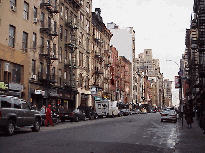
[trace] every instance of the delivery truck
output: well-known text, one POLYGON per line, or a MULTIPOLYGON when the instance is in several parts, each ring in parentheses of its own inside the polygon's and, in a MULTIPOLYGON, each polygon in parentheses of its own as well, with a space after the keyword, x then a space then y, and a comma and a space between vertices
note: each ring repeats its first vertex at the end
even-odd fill
POLYGON ((117 101, 112 101, 105 99, 106 100, 99 101, 95 101, 96 112, 100 118, 101 117, 105 116, 108 117, 113 117, 118 116, 118 112, 117 101))

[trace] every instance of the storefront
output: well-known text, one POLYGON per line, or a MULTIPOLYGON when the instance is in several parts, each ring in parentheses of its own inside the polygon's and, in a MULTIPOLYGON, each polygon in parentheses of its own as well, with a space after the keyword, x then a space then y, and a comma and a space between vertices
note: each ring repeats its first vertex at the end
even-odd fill
POLYGON ((81 102, 80 106, 88 106, 88 104, 89 94, 87 94, 81 93, 81 102))
POLYGON ((34 89, 30 89, 31 98, 30 99, 30 103, 32 106, 36 106, 36 107, 39 111, 43 104, 44 105, 46 104, 44 103, 43 102, 43 97, 45 93, 45 91, 41 90, 34 89))
POLYGON ((0 83, 0 92, 1 96, 3 93, 3 95, 14 96, 20 98, 25 98, 21 95, 23 95, 23 85, 11 83, 6 83, 2 81, 0 83))

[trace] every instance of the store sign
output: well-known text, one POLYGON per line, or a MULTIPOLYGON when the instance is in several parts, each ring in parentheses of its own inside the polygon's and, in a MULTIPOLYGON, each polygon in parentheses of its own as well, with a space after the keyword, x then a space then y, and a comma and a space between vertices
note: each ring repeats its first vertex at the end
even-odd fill
POLYGON ((42 96, 45 96, 45 91, 42 90, 42 96))
POLYGON ((42 90, 35 90, 35 92, 33 93, 38 94, 42 94, 42 90))
POLYGON ((11 83, 9 83, 9 89, 19 91, 23 91, 23 85, 11 83))
POLYGON ((181 81, 180 76, 175 76, 175 88, 181 88, 181 81))
POLYGON ((8 84, 4 83, 5 82, 0 82, 0 89, 5 89, 3 90, 8 89, 8 84))

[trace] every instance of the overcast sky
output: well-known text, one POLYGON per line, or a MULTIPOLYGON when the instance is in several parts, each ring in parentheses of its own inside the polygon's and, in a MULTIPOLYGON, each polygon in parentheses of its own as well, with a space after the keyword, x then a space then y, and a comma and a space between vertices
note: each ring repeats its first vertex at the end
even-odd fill
MULTIPOLYGON (((101 8, 101 15, 105 24, 112 22, 116 23, 120 28, 129 27, 133 27, 135 31, 135 35, 136 41, 135 45, 136 49, 136 56, 144 51, 144 49, 152 49, 153 57, 160 60, 161 73, 163 73, 165 79, 174 80, 174 76, 178 75, 179 68, 176 64, 180 65, 180 60, 185 49, 185 35, 186 29, 190 29, 191 12, 192 14, 194 0, 125 0, 92 0, 92 11, 94 12, 95 8, 101 8), (166 62, 166 60, 171 60, 174 62, 166 62)), ((178 89, 174 89, 173 90, 173 101, 178 101, 178 89)), ((174 88, 174 81, 172 87, 174 88)))

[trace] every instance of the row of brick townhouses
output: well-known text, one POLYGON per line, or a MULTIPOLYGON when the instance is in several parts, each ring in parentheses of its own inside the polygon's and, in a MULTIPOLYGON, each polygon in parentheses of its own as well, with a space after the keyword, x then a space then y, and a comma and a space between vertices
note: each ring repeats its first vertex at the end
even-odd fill
MULTIPOLYGON (((150 82, 147 76, 149 72, 141 67, 137 66, 135 62, 135 33, 132 27, 122 30, 122 34, 125 30, 129 38, 129 49, 123 49, 123 45, 117 47, 110 45, 115 41, 111 42, 112 37, 118 33, 120 29, 116 28, 112 29, 106 28, 101 15, 101 9, 97 8, 92 13, 92 0, 44 0, 40 1, 36 0, 17 1, 13 0, 8 1, 4 0, 0 2, 0 84, 1 94, 6 94, 20 97, 28 101, 30 104, 35 105, 39 108, 43 105, 51 104, 55 107, 61 104, 66 108, 74 109, 81 105, 86 106, 94 106, 94 100, 97 99, 107 98, 111 100, 126 103, 137 104, 150 101, 156 106, 160 106, 164 95, 159 92, 163 90, 161 83, 164 77, 159 72, 159 64, 151 69, 158 71, 157 72, 155 83, 150 82), (128 55, 122 56, 122 52, 128 52, 128 55), (155 93, 152 93, 154 86, 157 87, 155 93), (154 102, 152 96, 156 94, 154 102), (145 98, 144 102, 141 97, 145 98)), ((115 25, 111 22, 110 26, 115 25)))
POLYGON ((130 91, 129 82, 129 71, 131 63, 125 57, 120 57, 118 62, 122 65, 117 76, 112 75, 112 68, 114 68, 110 43, 112 35, 110 31, 106 27, 102 20, 100 9, 95 9, 95 12, 91 12, 92 4, 91 0, 51 0, 34 1, 30 0, 19 2, 21 1, 10 0, 12 1, 1 1, 0 8, 0 13, 5 15, 0 17, 0 43, 0 70, 1 94, 6 94, 20 97, 28 101, 39 108, 43 105, 53 104, 52 106, 62 105, 66 108, 76 108, 80 105, 84 105, 93 106, 93 100, 98 97, 103 98, 107 98, 113 100, 124 99, 125 102, 130 91), (120 95, 116 95, 116 87, 113 91, 112 85, 118 85, 117 91, 120 95))

